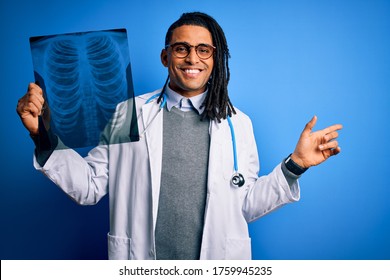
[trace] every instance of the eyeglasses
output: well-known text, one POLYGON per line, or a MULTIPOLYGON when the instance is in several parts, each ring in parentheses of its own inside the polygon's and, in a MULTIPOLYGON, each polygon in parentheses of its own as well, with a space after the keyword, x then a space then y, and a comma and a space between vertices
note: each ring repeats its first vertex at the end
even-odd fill
POLYGON ((213 46, 208 44, 200 44, 196 46, 193 46, 188 44, 184 42, 178 42, 170 45, 166 45, 165 48, 171 47, 173 55, 178 58, 185 58, 190 54, 191 50, 191 48, 195 48, 196 53, 199 58, 204 60, 210 58, 213 54, 216 48, 216 47, 213 46))

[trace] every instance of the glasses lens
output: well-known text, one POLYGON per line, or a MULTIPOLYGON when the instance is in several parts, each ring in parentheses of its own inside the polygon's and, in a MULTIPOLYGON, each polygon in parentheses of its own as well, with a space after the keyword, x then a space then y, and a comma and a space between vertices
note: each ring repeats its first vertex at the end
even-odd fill
POLYGON ((184 44, 175 44, 177 45, 173 45, 172 48, 174 55, 179 58, 183 58, 187 56, 189 53, 189 46, 188 46, 184 44))
POLYGON ((214 50, 212 46, 208 45, 200 44, 199 46, 198 44, 196 51, 198 56, 202 59, 206 59, 212 56, 214 50))

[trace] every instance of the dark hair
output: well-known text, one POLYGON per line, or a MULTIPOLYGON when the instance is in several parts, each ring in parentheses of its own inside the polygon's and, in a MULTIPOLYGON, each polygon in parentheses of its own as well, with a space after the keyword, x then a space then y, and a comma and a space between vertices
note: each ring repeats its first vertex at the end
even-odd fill
MULTIPOLYGON (((213 43, 216 48, 214 55, 214 66, 208 84, 208 93, 202 106, 204 106, 204 110, 202 114, 202 118, 217 119, 220 123, 220 120, 232 115, 232 113, 236 113, 228 95, 228 90, 227 88, 230 77, 230 73, 228 63, 230 56, 228 47, 225 35, 222 29, 215 19, 204 13, 196 12, 182 14, 180 18, 170 26, 166 34, 165 41, 165 45, 169 44, 172 38, 173 31, 180 26, 187 25, 200 26, 206 28, 211 34, 213 43)), ((168 82, 169 76, 162 91, 163 93, 168 82)), ((162 95, 162 93, 158 101, 160 102, 162 95)))

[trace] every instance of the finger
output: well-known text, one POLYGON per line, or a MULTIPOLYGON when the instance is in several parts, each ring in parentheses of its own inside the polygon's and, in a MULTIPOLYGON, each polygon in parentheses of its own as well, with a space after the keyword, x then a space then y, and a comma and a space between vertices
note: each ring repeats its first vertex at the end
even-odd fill
POLYGON ((338 142, 336 141, 330 141, 330 142, 323 144, 319 145, 318 148, 322 151, 326 150, 335 149, 338 147, 338 142))
POLYGON ((339 135, 337 131, 332 131, 334 132, 331 132, 325 135, 324 138, 325 142, 327 142, 331 140, 336 139, 339 135))
POLYGON ((339 147, 334 148, 336 149, 331 149, 323 151, 321 152, 325 155, 324 156, 326 159, 332 156, 334 156, 340 153, 341 152, 341 148, 339 147))
POLYGON ((31 114, 32 115, 35 117, 37 117, 40 113, 41 110, 32 102, 29 102, 22 105, 21 106, 18 111, 20 112, 20 116, 23 117, 24 117, 31 114))
POLYGON ((17 113, 20 114, 22 110, 22 102, 23 104, 22 97, 20 100, 19 98, 16 108, 17 113))
POLYGON ((34 103, 30 102, 29 105, 29 110, 34 117, 38 117, 39 116, 41 112, 41 108, 37 107, 34 103))
POLYGON ((35 90, 31 90, 33 91, 28 92, 28 98, 32 99, 36 99, 37 100, 42 104, 46 101, 45 100, 43 96, 40 91, 35 90))
POLYGON ((304 129, 302 134, 303 134, 307 135, 311 133, 313 128, 315 125, 317 121, 317 116, 313 116, 313 117, 306 125, 304 129))
MULTIPOLYGON (((41 113, 43 106, 44 102, 41 97, 40 99, 39 96, 32 96, 29 100, 29 104, 32 103, 36 109, 37 109, 39 114, 41 113)), ((31 104, 30 106, 32 106, 31 104)), ((34 111, 35 113, 35 110, 34 111)))
POLYGON ((35 93, 28 93, 20 99, 18 101, 17 107, 17 111, 19 115, 23 115, 27 113, 30 113, 34 115, 32 116, 36 116, 36 114, 41 114, 41 109, 42 111, 44 101, 41 96, 40 96, 35 93))
POLYGON ((330 151, 332 151, 332 155, 336 155, 340 153, 341 152, 341 148, 339 146, 334 149, 330 151))
POLYGON ((33 83, 29 83, 28 87, 27 92, 34 91, 40 94, 41 95, 43 95, 43 90, 42 92, 41 86, 40 88, 37 84, 33 83))
POLYGON ((34 91, 27 92, 23 97, 18 100, 18 104, 17 105, 18 109, 23 111, 27 110, 28 112, 30 104, 30 103, 34 104, 36 107, 40 109, 43 105, 44 104, 44 100, 42 96, 37 92, 33 90, 34 91))
POLYGON ((322 131, 324 134, 328 134, 334 131, 337 131, 342 129, 344 127, 340 124, 336 124, 331 126, 330 126, 322 130, 322 131))
POLYGON ((29 96, 30 99, 33 96, 35 96, 41 103, 43 105, 45 101, 43 96, 43 92, 41 88, 37 85, 33 83, 30 83, 28 87, 27 94, 25 94, 29 96))
POLYGON ((39 92, 32 90, 26 94, 25 101, 26 104, 30 102, 34 103, 37 107, 41 109, 43 106, 45 102, 45 101, 43 97, 39 92))
POLYGON ((25 94, 23 97, 18 100, 17 107, 17 112, 20 114, 24 112, 26 107, 28 106, 29 100, 28 94, 25 94))
POLYGON ((44 100, 43 93, 42 89, 36 85, 32 83, 31 82, 28 88, 27 94, 31 95, 35 95, 43 100, 44 100))

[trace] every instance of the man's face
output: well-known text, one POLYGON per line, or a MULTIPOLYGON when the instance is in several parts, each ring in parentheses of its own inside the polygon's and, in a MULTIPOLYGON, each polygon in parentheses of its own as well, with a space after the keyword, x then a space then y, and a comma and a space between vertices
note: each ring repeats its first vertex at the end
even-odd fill
MULTIPOLYGON (((184 58, 177 58, 172 53, 172 48, 164 49, 161 53, 161 60, 164 66, 168 67, 168 71, 170 76, 170 88, 180 94, 186 97, 192 97, 204 92, 213 69, 214 61, 213 55, 207 59, 200 59, 196 53, 195 48, 191 48, 188 56, 184 58)), ((203 44, 213 45, 211 34, 206 28, 198 26, 184 25, 175 29, 174 29, 170 43, 171 45, 178 42, 184 42, 190 45, 195 46, 203 44)))

